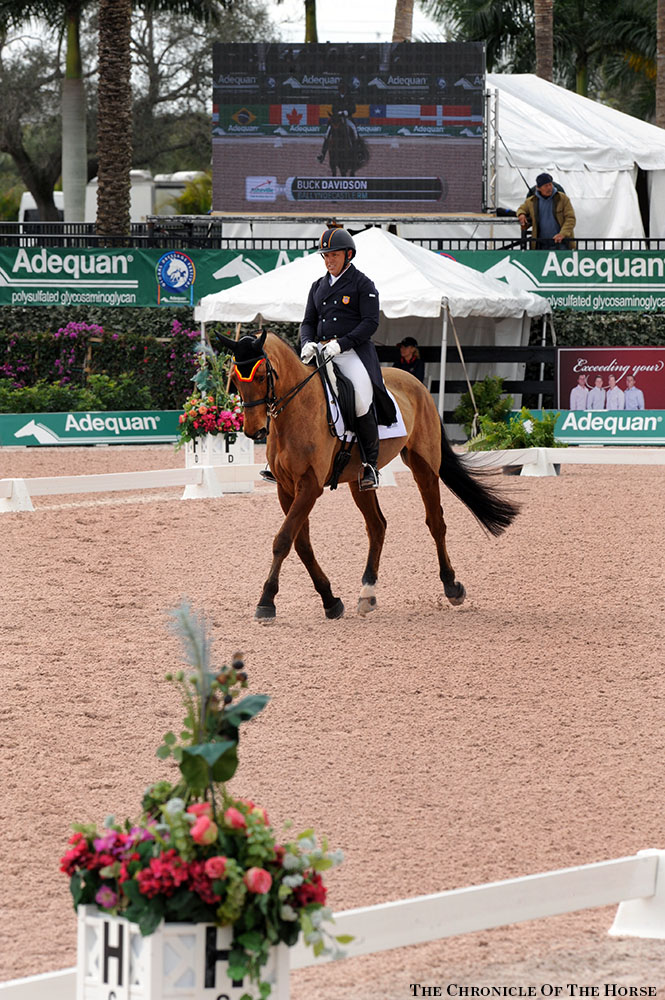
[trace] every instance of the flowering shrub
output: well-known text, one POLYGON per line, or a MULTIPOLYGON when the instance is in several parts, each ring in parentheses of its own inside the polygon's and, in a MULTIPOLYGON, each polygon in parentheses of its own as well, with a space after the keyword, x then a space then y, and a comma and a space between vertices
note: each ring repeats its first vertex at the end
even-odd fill
MULTIPOLYGON (((151 934, 162 921, 206 922, 234 927, 228 970, 230 979, 249 978, 265 999, 271 987, 261 980, 261 968, 267 961, 270 947, 280 942, 295 944, 301 932, 316 954, 339 953, 339 945, 350 941, 349 936, 330 937, 322 924, 331 918, 321 873, 342 862, 342 852, 329 850, 325 839, 319 844, 313 830, 277 839, 265 809, 248 799, 231 796, 225 786, 238 767, 239 726, 260 712, 269 699, 262 695, 239 697, 247 686, 247 675, 240 654, 235 654, 231 666, 215 672, 208 668, 210 644, 204 622, 193 617, 184 603, 174 615, 194 670, 188 677, 183 670, 167 677, 179 686, 187 712, 180 736, 167 732, 156 754, 162 759, 173 757, 182 775, 175 785, 163 779, 146 789, 138 822, 117 823, 109 816, 102 831, 90 824, 76 824, 60 868, 69 878, 74 905, 91 904, 137 923, 142 934, 151 934)), ((253 1000, 250 992, 242 1000, 253 1000)))
POLYGON ((184 411, 179 418, 181 434, 175 449, 180 448, 185 442, 194 441, 206 434, 226 434, 232 444, 236 440, 237 433, 243 429, 244 416, 239 396, 229 393, 226 388, 228 377, 225 362, 216 356, 202 351, 198 355, 198 370, 192 379, 196 387, 184 404, 184 411))
POLYGON ((154 336, 141 326, 135 331, 108 332, 99 324, 69 321, 52 333, 32 333, 8 334, 0 329, 0 379, 9 380, 12 389, 31 387, 38 383, 66 386, 88 387, 90 378, 96 373, 117 381, 125 377, 131 377, 147 400, 147 404, 137 408, 179 409, 198 367, 196 347, 200 336, 199 330, 186 328, 179 320, 173 319, 168 336, 154 336))

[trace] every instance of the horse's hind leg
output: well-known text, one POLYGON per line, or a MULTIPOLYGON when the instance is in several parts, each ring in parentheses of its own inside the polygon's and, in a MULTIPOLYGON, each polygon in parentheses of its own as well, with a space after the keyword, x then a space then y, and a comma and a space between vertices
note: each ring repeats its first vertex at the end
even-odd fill
MULTIPOLYGON (((306 517, 294 542, 295 550, 308 572, 316 590, 321 597, 327 618, 334 619, 341 617, 344 612, 344 606, 341 600, 333 595, 330 582, 318 563, 312 549, 309 532, 309 519, 306 517)), ((280 504, 285 514, 289 512, 294 498, 284 490, 282 486, 278 484, 277 492, 280 504)))
POLYGON ((413 450, 403 449, 402 456, 409 467, 420 492, 426 510, 426 522, 436 546, 440 570, 440 578, 443 583, 445 595, 452 605, 461 605, 464 601, 466 594, 463 584, 455 579, 455 572, 450 561, 446 545, 446 526, 440 499, 439 477, 424 459, 413 450))
POLYGON ((362 579, 362 587, 357 609, 360 616, 365 616, 376 608, 376 587, 380 558, 386 533, 386 521, 380 508, 375 491, 360 491, 356 481, 349 484, 354 501, 363 515, 369 542, 368 558, 362 579))

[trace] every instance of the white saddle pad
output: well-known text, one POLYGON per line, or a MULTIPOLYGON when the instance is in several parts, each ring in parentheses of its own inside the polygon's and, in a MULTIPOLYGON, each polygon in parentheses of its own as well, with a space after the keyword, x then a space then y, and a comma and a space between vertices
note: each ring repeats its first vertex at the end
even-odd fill
MULTIPOLYGON (((407 432, 399 406, 394 396, 390 390, 386 389, 395 406, 396 410, 397 418, 396 422, 390 425, 378 425, 379 438, 383 439, 406 436, 407 432)), ((338 437, 349 440, 352 434, 346 430, 341 413, 336 403, 333 399, 329 388, 326 384, 326 389, 334 423, 334 427, 338 437)))

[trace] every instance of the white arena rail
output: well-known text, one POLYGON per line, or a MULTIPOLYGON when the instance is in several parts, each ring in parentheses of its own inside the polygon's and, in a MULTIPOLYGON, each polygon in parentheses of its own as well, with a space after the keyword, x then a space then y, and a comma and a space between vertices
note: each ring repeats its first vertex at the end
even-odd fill
MULTIPOLYGON (((196 466, 191 468, 25 479, 0 479, 0 512, 34 511, 31 497, 36 496, 121 491, 185 485, 182 500, 224 496, 223 484, 248 482, 257 479, 264 464, 238 464, 219 466, 196 466)), ((557 474, 556 466, 563 464, 602 464, 665 465, 665 448, 595 446, 566 448, 537 448, 471 452, 461 453, 467 466, 478 469, 495 469, 520 466, 522 476, 553 476, 557 474)), ((406 471, 406 467, 398 456, 381 471, 382 486, 396 486, 395 471, 406 471)))
POLYGON ((0 512, 35 510, 30 499, 34 496, 59 495, 121 491, 179 486, 186 486, 182 499, 222 497, 224 485, 256 479, 264 464, 239 464, 220 466, 200 466, 162 470, 24 479, 0 479, 0 512))
MULTIPOLYGON (((222 497, 224 493, 224 485, 249 482, 257 479, 265 464, 238 464, 199 466, 162 470, 21 479, 0 479, 0 513, 7 512, 34 511, 31 497, 37 496, 108 492, 170 487, 185 485, 182 500, 222 497)), ((393 471, 407 471, 400 458, 396 458, 381 471, 382 486, 397 486, 393 471)))
MULTIPOLYGON (((501 881, 336 913, 329 929, 334 934, 351 934, 355 939, 343 949, 348 958, 551 916, 615 904, 619 904, 609 935, 665 939, 665 851, 650 849, 629 857, 501 881)), ((32 1000, 40 996, 48 996, 49 1000, 75 1000, 76 969, 72 968, 0 984, 0 1000, 32 1000)), ((297 970, 329 960, 323 957, 316 958, 300 941, 289 953, 291 970, 297 970)))
POLYGON ((515 466, 522 466, 521 476, 552 476, 558 474, 553 466, 562 464, 643 465, 665 465, 665 447, 600 446, 580 446, 565 448, 537 448, 468 452, 463 453, 463 458, 468 465, 474 468, 492 469, 515 466))

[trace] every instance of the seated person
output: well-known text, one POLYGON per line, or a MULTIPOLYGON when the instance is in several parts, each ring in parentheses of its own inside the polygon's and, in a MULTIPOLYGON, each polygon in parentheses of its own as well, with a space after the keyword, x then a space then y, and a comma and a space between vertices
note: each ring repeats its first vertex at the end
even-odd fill
POLYGON ((423 360, 420 357, 417 341, 412 337, 406 337, 397 345, 399 349, 400 355, 397 361, 392 366, 408 372, 416 377, 420 382, 424 383, 425 367, 423 360))

